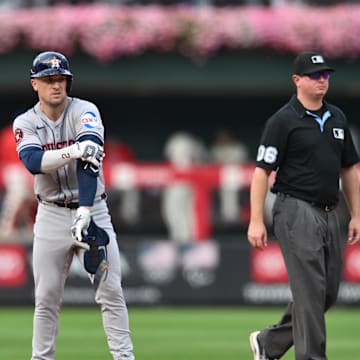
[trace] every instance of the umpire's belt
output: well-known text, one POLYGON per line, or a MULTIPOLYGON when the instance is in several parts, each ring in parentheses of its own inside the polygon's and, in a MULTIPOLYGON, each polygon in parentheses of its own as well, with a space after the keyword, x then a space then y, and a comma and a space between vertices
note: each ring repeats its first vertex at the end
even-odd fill
MULTIPOLYGON (((71 209, 75 209, 79 208, 79 202, 60 202, 56 201, 52 202, 41 200, 41 199, 38 195, 37 197, 39 202, 46 204, 48 204, 57 205, 55 206, 71 209)), ((100 200, 102 200, 106 198, 106 193, 102 193, 100 197, 100 200)))
MULTIPOLYGON (((337 206, 337 204, 328 205, 315 202, 303 199, 298 199, 304 201, 315 207, 319 208, 324 211, 326 212, 330 212, 334 210, 337 206)), ((291 197, 296 198, 292 196, 291 195, 279 192, 276 195, 282 198, 289 197, 291 197)))

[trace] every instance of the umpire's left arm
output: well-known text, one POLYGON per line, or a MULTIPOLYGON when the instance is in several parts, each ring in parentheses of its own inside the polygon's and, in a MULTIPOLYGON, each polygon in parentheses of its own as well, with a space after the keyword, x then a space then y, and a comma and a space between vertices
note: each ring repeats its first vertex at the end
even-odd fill
POLYGON ((348 243, 351 244, 360 243, 360 188, 356 165, 351 166, 342 168, 340 174, 341 183, 342 189, 351 217, 348 228, 348 243))

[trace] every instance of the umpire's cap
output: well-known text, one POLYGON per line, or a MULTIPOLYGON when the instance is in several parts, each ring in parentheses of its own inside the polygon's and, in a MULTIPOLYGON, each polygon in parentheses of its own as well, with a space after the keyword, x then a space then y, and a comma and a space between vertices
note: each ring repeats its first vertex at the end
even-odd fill
POLYGON ((295 58, 294 63, 294 73, 298 75, 305 75, 320 71, 327 71, 334 72, 335 70, 328 65, 325 61, 323 55, 317 52, 312 52, 302 52, 295 58))
POLYGON ((31 74, 31 78, 38 78, 55 75, 63 75, 67 76, 67 91, 70 92, 73 76, 69 67, 69 63, 66 57, 62 54, 58 52, 47 51, 41 53, 37 55, 33 61, 32 67, 30 72, 31 74))

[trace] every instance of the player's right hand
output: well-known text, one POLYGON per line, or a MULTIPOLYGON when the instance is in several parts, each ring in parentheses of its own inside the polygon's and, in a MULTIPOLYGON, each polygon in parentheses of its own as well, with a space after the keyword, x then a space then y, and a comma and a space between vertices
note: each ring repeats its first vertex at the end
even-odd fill
POLYGON ((97 168, 99 168, 105 155, 104 152, 103 147, 96 143, 90 140, 86 140, 81 142, 77 142, 71 146, 74 154, 74 158, 80 158, 80 159, 93 165, 97 168))
MULTIPOLYGON (((87 235, 87 230, 90 224, 91 212, 89 208, 81 206, 77 210, 71 229, 72 236, 76 243, 77 242, 81 242, 82 240, 83 235, 87 235)), ((75 245, 80 246, 76 244, 75 242, 75 245)))

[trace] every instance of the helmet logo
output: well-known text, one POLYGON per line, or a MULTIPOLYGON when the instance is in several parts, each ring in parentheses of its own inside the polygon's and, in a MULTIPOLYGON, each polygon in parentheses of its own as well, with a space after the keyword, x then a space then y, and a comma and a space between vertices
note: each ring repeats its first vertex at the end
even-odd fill
POLYGON ((60 60, 54 56, 50 61, 51 65, 51 68, 60 68, 61 60, 60 60))

